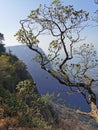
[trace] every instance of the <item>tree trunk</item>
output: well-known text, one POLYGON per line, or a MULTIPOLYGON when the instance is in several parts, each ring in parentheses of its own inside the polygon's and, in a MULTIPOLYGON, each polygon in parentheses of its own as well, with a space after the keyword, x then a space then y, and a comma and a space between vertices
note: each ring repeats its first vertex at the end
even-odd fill
POLYGON ((92 101, 90 105, 91 107, 90 117, 93 118, 98 124, 98 109, 96 105, 96 103, 95 105, 92 101))
POLYGON ((91 112, 87 113, 88 112, 83 112, 79 110, 75 111, 78 113, 82 115, 85 115, 91 118, 97 122, 98 124, 98 109, 95 103, 93 102, 90 103, 91 108, 91 112))

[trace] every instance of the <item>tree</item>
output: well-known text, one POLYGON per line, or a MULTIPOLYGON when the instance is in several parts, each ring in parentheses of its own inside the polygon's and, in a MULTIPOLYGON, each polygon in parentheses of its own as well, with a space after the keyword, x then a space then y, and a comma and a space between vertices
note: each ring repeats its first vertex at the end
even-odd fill
MULTIPOLYGON (((96 15, 94 19, 93 20, 98 23, 98 10, 96 10, 95 13, 96 15)), ((98 0, 94 0, 94 3, 97 4, 98 4, 98 0)))
POLYGON ((93 20, 96 24, 97 27, 98 25, 98 11, 97 9, 94 13, 93 20))
POLYGON ((94 0, 94 3, 97 4, 98 4, 98 0, 94 0))
POLYGON ((4 36, 1 32, 0 35, 0 42, 1 44, 3 39, 4 41, 4 36))
POLYGON ((28 46, 31 50, 36 52, 37 56, 40 60, 39 61, 41 68, 48 72, 49 73, 62 84, 66 85, 65 86, 65 87, 69 87, 72 92, 77 92, 81 94, 82 94, 85 99, 85 100, 91 108, 91 112, 87 113, 85 112, 77 111, 78 113, 86 115, 92 118, 98 122, 98 111, 96 101, 96 96, 92 89, 92 87, 97 85, 98 83, 98 78, 96 75, 95 77, 90 74, 90 72, 93 73, 94 69, 95 68, 97 72, 97 67, 96 53, 94 49, 93 45, 85 44, 80 45, 79 49, 75 49, 75 44, 83 40, 83 39, 80 38, 80 34, 83 29, 87 26, 87 22, 89 18, 89 14, 85 11, 81 10, 75 10, 73 6, 70 5, 66 6, 62 4, 59 0, 54 0, 49 7, 45 5, 40 5, 36 10, 32 10, 28 18, 20 21, 21 27, 21 28, 16 34, 17 40, 28 46), (43 53, 39 51, 38 47, 39 39, 40 36, 45 36, 45 34, 50 36, 50 34, 53 38, 49 45, 49 53, 46 57, 43 53), (48 64, 52 64, 52 67, 49 67, 48 64))
MULTIPOLYGON (((45 96, 41 97, 41 96, 38 91, 36 87, 34 82, 31 80, 25 80, 20 82, 19 82, 16 89, 17 89, 18 93, 18 97, 20 98, 20 101, 24 102, 25 105, 26 103, 27 108, 27 112, 25 113, 28 113, 31 117, 33 119, 31 119, 33 122, 34 117, 38 120, 37 123, 37 127, 38 125, 39 122, 40 124, 39 120, 42 121, 41 120, 51 123, 56 123, 55 121, 59 120, 58 119, 57 115, 54 111, 52 107, 49 103, 46 102, 48 102, 45 96), (31 116, 32 114, 33 116, 31 116)), ((32 122, 30 123, 33 124, 34 127, 34 123, 32 122)))
POLYGON ((3 42, 2 41, 4 40, 4 36, 1 32, 0 35, 0 54, 1 56, 2 52, 5 52, 5 48, 3 42))
POLYGON ((32 79, 30 75, 27 71, 26 67, 21 61, 20 62, 16 56, 5 54, 7 55, 1 55, 0 58, 0 86, 1 86, 6 89, 7 89, 11 92, 15 92, 16 90, 16 85, 19 81, 27 79, 32 79))

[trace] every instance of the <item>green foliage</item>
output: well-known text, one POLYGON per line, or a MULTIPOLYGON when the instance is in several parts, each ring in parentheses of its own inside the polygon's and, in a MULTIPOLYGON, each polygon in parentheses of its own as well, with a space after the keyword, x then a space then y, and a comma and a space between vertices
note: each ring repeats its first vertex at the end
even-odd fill
POLYGON ((1 55, 0 58, 0 85, 9 90, 12 92, 14 92, 16 87, 16 85, 19 81, 29 78, 31 78, 27 71, 26 70, 26 66, 14 56, 6 55, 1 55))
POLYGON ((54 0, 49 6, 45 5, 41 5, 36 9, 31 11, 30 15, 25 19, 20 21, 21 27, 15 36, 16 36, 18 41, 22 43, 24 43, 33 51, 37 53, 37 55, 36 59, 40 64, 41 68, 48 72, 50 74, 62 84, 69 87, 72 92, 77 92, 81 94, 92 109, 90 114, 86 114, 94 119, 96 119, 96 111, 94 116, 92 114, 93 108, 91 103, 95 103, 94 104, 97 111, 96 96, 92 89, 96 84, 97 87, 97 73, 93 80, 93 75, 89 73, 96 70, 93 69, 97 69, 98 63, 96 59, 96 52, 94 51, 92 45, 90 48, 89 44, 80 46, 79 51, 80 52, 75 51, 76 55, 74 55, 73 50, 76 44, 77 43, 81 41, 80 34, 82 30, 86 27, 87 27, 87 22, 89 19, 89 13, 81 9, 79 10, 73 9, 75 8, 71 5, 65 5, 59 0, 54 0), (49 52, 47 57, 42 53, 38 47, 38 38, 44 34, 48 34, 52 36, 51 41, 49 45, 49 52), (73 60, 75 56, 76 60, 73 60), (52 68, 48 66, 52 65, 52 68), (73 63, 76 62, 79 61, 78 63, 73 63), (77 59, 80 58, 79 60, 77 59))
POLYGON ((0 39, 1 43, 3 39, 4 41, 4 36, 1 32, 0 35, 0 39))
POLYGON ((55 76, 56 74, 55 70, 54 72, 53 70, 52 75, 55 76))
POLYGON ((60 2, 60 0, 55 0, 51 3, 54 4, 56 4, 60 2))
POLYGON ((17 89, 18 93, 19 96, 22 101, 26 103, 24 104, 26 104, 31 107, 32 106, 36 107, 35 106, 36 103, 35 100, 36 102, 39 95, 36 87, 35 86, 33 81, 31 80, 25 80, 20 82, 19 82, 16 89, 17 89), (35 105, 34 103, 35 101, 35 105))
POLYGON ((46 33, 50 34, 54 37, 56 37, 56 40, 52 41, 50 46, 52 45, 53 48, 57 48, 60 46, 61 48, 60 44, 63 43, 63 42, 65 38, 65 34, 67 33, 69 39, 72 40, 73 37, 72 34, 73 29, 77 34, 77 30, 81 24, 82 26, 83 20, 84 22, 88 20, 89 15, 90 14, 85 11, 81 10, 75 10, 73 6, 71 5, 66 5, 66 6, 62 4, 60 0, 55 0, 49 5, 51 6, 42 5, 38 6, 40 7, 36 9, 31 11, 30 15, 26 18, 28 19, 22 20, 20 21, 21 27, 18 32, 17 32, 15 36, 16 36, 17 40, 22 43, 25 44, 30 47, 33 45, 33 46, 37 46, 39 42, 38 37, 39 36, 46 33), (71 35, 72 37, 70 37, 71 35), (62 41, 61 39, 62 37, 62 41))
POLYGON ((36 39, 36 35, 35 37, 31 30, 29 31, 28 31, 23 28, 21 28, 16 34, 15 36, 19 35, 18 36, 20 37, 17 37, 17 40, 21 42, 22 40, 22 43, 27 43, 28 47, 30 44, 35 45, 36 45, 40 42, 36 39))
MULTIPOLYGON (((53 129, 57 129, 59 124, 59 119, 57 114, 54 110, 50 102, 50 101, 52 97, 54 102, 55 100, 57 104, 58 103, 62 101, 60 100, 59 99, 59 93, 57 96, 53 94, 51 95, 48 94, 48 93, 44 96, 42 96, 39 94, 37 89, 33 80, 25 80, 21 81, 17 84, 17 88, 15 92, 13 94, 13 91, 9 89, 10 86, 12 82, 8 77, 7 75, 9 74, 11 76, 12 75, 14 82, 16 78, 17 77, 14 77, 13 73, 17 71, 18 75, 17 73, 18 80, 22 76, 18 77, 20 74, 18 73, 19 69, 23 71, 25 70, 25 67, 23 63, 19 61, 18 60, 15 56, 3 55, 0 58, 0 60, 3 66, 0 66, 1 77, 0 86, 0 112, 2 111, 2 115, 0 114, 0 118, 3 118, 8 117, 9 123, 9 127, 11 123, 11 126, 24 127, 28 127, 41 129, 41 128, 45 130, 52 130, 55 125, 55 128, 53 129), (11 83, 9 84, 7 84, 8 88, 5 87, 2 81, 3 79, 2 75, 3 76, 4 76, 6 83, 10 83, 7 81, 10 80, 11 83), (22 112, 22 114, 21 118, 17 119, 17 114, 18 112, 22 112), (10 70, 13 68, 13 71, 10 70), (15 123, 16 121, 16 125, 15 123)), ((57 110, 60 114, 61 112, 57 110)), ((62 123, 60 127, 62 128, 62 123)), ((77 66, 80 66, 78 63, 77 66)), ((27 75, 28 77, 28 73, 26 73, 27 75)), ((24 76, 26 79, 25 75, 24 76)), ((64 114, 63 116, 65 117, 64 114)), ((16 85, 15 86, 16 88, 16 85)))
POLYGON ((35 116, 32 120, 33 124, 34 127, 37 128, 35 127, 42 129, 40 128, 44 128, 46 130, 51 130, 52 128, 52 126, 47 124, 44 120, 40 120, 40 118, 36 117, 35 116))
POLYGON ((4 40, 4 36, 1 32, 0 34, 0 55, 6 51, 6 50, 2 41, 4 40))
POLYGON ((5 45, 0 43, 0 55, 4 53, 6 50, 4 46, 5 45))
POLYGON ((10 116, 11 117, 16 116, 18 111, 20 111, 19 101, 17 100, 16 96, 11 94, 11 95, 8 96, 4 101, 4 117, 10 116))
POLYGON ((49 105, 47 100, 45 96, 43 97, 40 95, 36 87, 34 82, 29 74, 26 69, 26 66, 20 61, 19 61, 17 57, 10 54, 5 54, 7 53, 0 55, 0 110, 2 110, 2 115, 0 115, 0 118, 11 117, 9 118, 15 117, 15 121, 17 118, 16 119, 17 115, 18 112, 22 112, 22 115, 18 122, 17 126, 28 127, 37 127, 39 128, 50 129, 51 127, 50 123, 51 124, 54 122, 56 122, 57 118, 56 114, 51 106, 52 105, 49 105), (26 80, 26 79, 30 79, 31 80, 26 80), (49 123, 49 127, 48 125, 49 123))
POLYGON ((7 91, 3 86, 0 86, 0 97, 4 98, 8 97, 10 93, 8 89, 7 91))
POLYGON ((16 94, 14 93, 10 93, 10 91, 6 89, 5 88, 0 86, 0 101, 1 105, 0 108, 2 108, 4 110, 3 115, 3 117, 9 117, 7 116, 11 117, 16 116, 18 111, 20 111, 24 112, 26 109, 26 108, 25 104, 18 99, 16 94))
POLYGON ((34 84, 35 83, 29 80, 24 80, 26 81, 22 81, 18 83, 17 87, 18 93, 17 93, 20 100, 20 101, 24 102, 27 107, 27 112, 29 115, 33 115, 32 120, 37 118, 41 119, 39 120, 43 119, 43 121, 47 121, 49 123, 54 123, 52 122, 56 123, 54 122, 58 119, 57 118, 56 114, 51 106, 47 101, 47 97, 43 96, 45 97, 41 97, 38 92, 34 84))

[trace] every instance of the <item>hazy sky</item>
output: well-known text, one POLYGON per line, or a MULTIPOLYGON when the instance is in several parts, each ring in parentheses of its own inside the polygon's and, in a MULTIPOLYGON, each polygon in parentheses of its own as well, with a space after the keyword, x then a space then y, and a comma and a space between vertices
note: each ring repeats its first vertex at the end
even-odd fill
MULTIPOLYGON (((5 40, 4 44, 5 43, 7 45, 15 45, 19 42, 15 39, 14 35, 19 28, 20 27, 19 22, 19 20, 24 19, 29 15, 30 11, 38 7, 40 3, 41 4, 45 4, 50 5, 48 4, 52 2, 52 0, 0 0, 0 32, 4 34, 5 40)), ((94 0, 62 0, 64 3, 74 5, 76 9, 83 9, 90 12, 91 13, 92 13, 97 9, 98 11, 98 4, 94 4, 94 0)), ((96 27, 91 28, 88 30, 83 31, 85 32, 85 36, 87 35, 88 38, 87 39, 88 42, 94 43, 97 48, 98 46, 98 26, 96 27)))

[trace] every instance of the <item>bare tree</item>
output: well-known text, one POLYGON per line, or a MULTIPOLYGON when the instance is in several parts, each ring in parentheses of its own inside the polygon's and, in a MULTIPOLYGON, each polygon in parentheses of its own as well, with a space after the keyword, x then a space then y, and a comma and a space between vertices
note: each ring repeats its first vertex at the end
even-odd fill
MULTIPOLYGON (((91 108, 91 112, 88 113, 79 111, 80 110, 76 111, 81 114, 84 114, 92 118, 98 122, 98 111, 96 101, 96 96, 92 89, 92 87, 98 85, 98 75, 94 77, 93 73, 94 69, 97 69, 97 66, 96 53, 94 49, 93 45, 85 44, 80 45, 79 49, 75 49, 75 47, 76 43, 80 43, 81 40, 80 35, 81 31, 87 26, 87 22, 89 18, 89 14, 85 11, 81 10, 76 10, 70 5, 66 6, 62 4, 59 0, 54 0, 51 4, 50 6, 42 5, 44 6, 40 5, 36 10, 32 10, 28 18, 20 21, 21 26, 20 30, 16 33, 17 40, 27 45, 31 50, 36 52, 41 68, 48 72, 50 74, 61 83, 65 85, 65 87, 69 87, 72 92, 76 92, 82 94, 85 100, 91 108), (45 34, 50 36, 51 34, 53 38, 49 45, 49 53, 46 58, 46 56, 38 49, 39 40, 38 40, 40 36, 45 36, 45 34), (51 63, 52 67, 52 68, 47 65, 51 63)), ((46 44, 48 43, 43 43, 46 44)))

